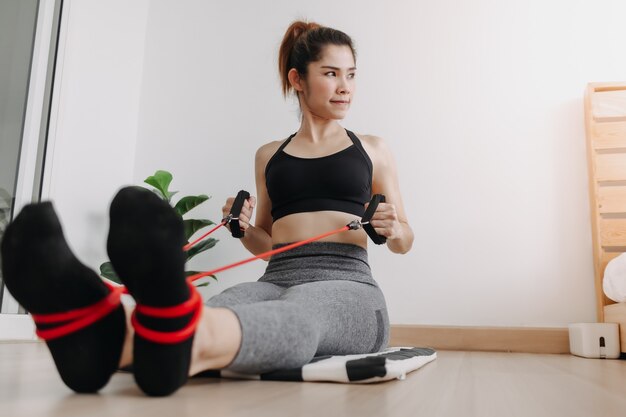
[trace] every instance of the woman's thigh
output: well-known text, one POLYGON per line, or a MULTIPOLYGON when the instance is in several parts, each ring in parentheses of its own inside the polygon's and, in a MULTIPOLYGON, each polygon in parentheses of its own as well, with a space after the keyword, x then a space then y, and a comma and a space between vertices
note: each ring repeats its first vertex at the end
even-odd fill
POLYGON ((320 338, 316 355, 367 353, 376 352, 386 347, 389 335, 389 322, 385 299, 380 289, 376 286, 345 280, 335 280, 331 281, 319 281, 294 286, 284 290, 279 299, 298 305, 304 308, 315 317, 320 329, 320 338))
POLYGON ((285 289, 277 285, 264 282, 246 282, 228 288, 221 293, 210 298, 205 304, 209 307, 229 307, 237 305, 248 304, 264 301, 277 300, 285 289))

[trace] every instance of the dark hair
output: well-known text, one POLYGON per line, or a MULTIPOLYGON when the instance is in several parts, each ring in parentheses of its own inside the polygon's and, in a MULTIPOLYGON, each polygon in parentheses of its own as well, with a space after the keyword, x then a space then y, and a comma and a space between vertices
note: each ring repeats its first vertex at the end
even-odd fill
POLYGON ((356 62, 356 53, 351 39, 348 35, 341 31, 327 27, 325 27, 313 22, 294 21, 287 29, 280 46, 278 61, 279 70, 281 81, 283 96, 286 97, 292 88, 288 79, 288 74, 291 68, 295 68, 301 76, 307 75, 307 67, 310 62, 315 62, 321 59, 322 48, 329 44, 349 46, 356 62))

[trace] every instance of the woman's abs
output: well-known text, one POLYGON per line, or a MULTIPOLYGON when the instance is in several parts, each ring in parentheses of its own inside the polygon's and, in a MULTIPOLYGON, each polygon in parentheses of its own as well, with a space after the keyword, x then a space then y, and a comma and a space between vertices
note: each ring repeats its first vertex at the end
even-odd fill
MULTIPOLYGON (((272 244, 289 243, 304 240, 321 234, 327 232, 338 229, 359 217, 351 214, 333 211, 319 211, 317 212, 295 213, 278 219, 272 226, 272 244)), ((351 243, 367 249, 367 236, 363 230, 351 230, 338 233, 320 240, 330 242, 351 243)))

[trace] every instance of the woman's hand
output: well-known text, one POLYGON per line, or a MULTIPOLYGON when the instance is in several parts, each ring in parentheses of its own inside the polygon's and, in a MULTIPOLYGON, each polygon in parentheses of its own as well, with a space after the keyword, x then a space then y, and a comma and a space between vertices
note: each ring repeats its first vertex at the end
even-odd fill
MULTIPOLYGON (((250 196, 249 198, 245 200, 240 214, 238 217, 239 221, 240 229, 245 232, 251 225, 250 224, 255 205, 256 205, 256 199, 254 196, 250 196)), ((227 216, 231 211, 235 198, 236 197, 229 197, 226 201, 225 205, 222 208, 223 218, 227 216)), ((230 225, 228 223, 226 226, 230 229, 230 225)))
MULTIPOLYGON (((399 221, 395 205, 390 203, 386 203, 380 202, 369 223, 374 227, 376 233, 391 240, 401 238, 403 233, 402 223, 399 221)), ((365 207, 367 211, 368 203, 366 203, 365 207)))

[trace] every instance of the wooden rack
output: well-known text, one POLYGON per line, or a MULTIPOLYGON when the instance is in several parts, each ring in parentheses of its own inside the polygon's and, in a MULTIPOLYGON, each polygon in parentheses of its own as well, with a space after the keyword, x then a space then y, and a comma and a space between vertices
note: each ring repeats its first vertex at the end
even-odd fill
POLYGON ((602 283, 605 268, 609 261, 626 251, 626 82, 621 83, 589 83, 585 95, 585 113, 589 178, 589 189, 593 242, 595 286, 598 321, 615 322, 620 323, 622 352, 626 352, 626 303, 615 303, 604 295, 602 283))

